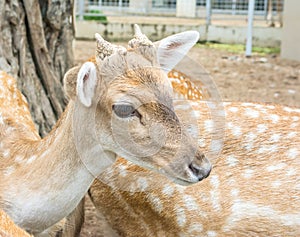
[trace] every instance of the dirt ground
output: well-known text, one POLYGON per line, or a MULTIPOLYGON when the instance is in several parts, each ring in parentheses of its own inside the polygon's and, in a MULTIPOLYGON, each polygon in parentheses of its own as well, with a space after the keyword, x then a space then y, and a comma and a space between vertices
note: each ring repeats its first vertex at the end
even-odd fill
MULTIPOLYGON (((287 60, 280 59, 279 55, 255 55, 251 58, 247 58, 242 54, 237 54, 219 50, 200 47, 195 46, 189 53, 189 57, 193 59, 194 63, 185 66, 191 74, 190 76, 197 73, 198 70, 203 70, 200 65, 204 68, 213 80, 216 85, 220 95, 224 101, 237 101, 268 102, 300 107, 300 62, 296 62, 287 60)), ((85 237, 90 236, 94 237, 109 236, 101 233, 101 229, 107 228, 96 216, 95 211, 90 201, 87 198, 86 213, 86 221, 81 236, 85 237)), ((95 43, 87 41, 77 41, 75 45, 75 54, 76 64, 79 64, 94 55, 95 43)))

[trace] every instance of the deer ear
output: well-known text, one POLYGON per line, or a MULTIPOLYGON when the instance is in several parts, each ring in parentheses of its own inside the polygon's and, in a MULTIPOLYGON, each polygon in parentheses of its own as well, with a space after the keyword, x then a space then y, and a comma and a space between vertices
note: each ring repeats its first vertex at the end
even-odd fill
POLYGON ((92 100, 94 96, 95 90, 97 84, 97 80, 96 67, 94 63, 90 62, 85 62, 81 67, 78 73, 77 78, 77 95, 81 103, 87 107, 90 107, 92 103, 92 100))
POLYGON ((158 45, 157 53, 158 61, 163 70, 167 72, 171 71, 182 59, 187 53, 195 44, 198 41, 199 37, 199 33, 196 31, 188 31, 184 32, 167 37, 156 43, 155 45, 158 45))
POLYGON ((76 97, 76 85, 77 81, 76 81, 78 73, 80 69, 80 67, 78 66, 76 67, 74 67, 68 70, 65 75, 63 80, 64 82, 64 91, 65 91, 68 98, 73 99, 76 97))

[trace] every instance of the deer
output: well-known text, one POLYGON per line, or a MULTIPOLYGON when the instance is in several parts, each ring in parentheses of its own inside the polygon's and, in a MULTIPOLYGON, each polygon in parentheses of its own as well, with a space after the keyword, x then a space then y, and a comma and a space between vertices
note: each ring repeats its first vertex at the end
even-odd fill
POLYGON ((197 127, 193 129, 198 133, 197 142, 206 154, 213 153, 217 154, 212 160, 213 168, 209 178, 199 183, 188 186, 181 186, 172 182, 162 175, 135 165, 121 157, 95 180, 88 192, 99 214, 104 217, 117 236, 243 236, 300 236, 300 230, 300 116, 300 109, 286 106, 267 103, 241 102, 224 102, 217 106, 217 116, 212 117, 211 103, 210 98, 183 100, 187 95, 183 92, 178 92, 183 94, 174 103, 174 108, 183 123, 192 124, 194 118, 197 122, 197 127))
POLYGON ((173 89, 173 98, 176 99, 198 100, 202 100, 210 98, 211 96, 208 89, 206 85, 200 81, 199 81, 197 86, 195 85, 189 76, 178 70, 174 69, 169 72, 168 73, 168 77, 171 82, 173 89))
POLYGON ((172 69, 198 40, 200 34, 195 31, 184 32, 167 37, 155 44, 142 33, 139 27, 135 25, 135 37, 128 42, 128 48, 116 47, 96 33, 96 63, 88 62, 69 70, 64 77, 65 89, 69 102, 65 111, 49 135, 41 139, 34 127, 25 99, 17 89, 15 81, 5 73, 1 72, 0 160, 0 208, 19 226, 31 234, 43 236, 50 228, 72 212, 88 190, 94 179, 115 162, 117 156, 121 156, 140 166, 157 172, 182 185, 187 185, 201 181, 208 177, 212 168, 209 159, 182 125, 173 109, 172 86, 165 73, 172 69))

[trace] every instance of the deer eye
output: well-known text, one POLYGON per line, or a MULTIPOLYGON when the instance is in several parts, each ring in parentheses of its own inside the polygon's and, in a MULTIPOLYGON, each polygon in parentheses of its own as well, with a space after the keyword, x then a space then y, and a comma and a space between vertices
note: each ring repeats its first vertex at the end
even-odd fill
POLYGON ((112 107, 113 110, 116 115, 121 118, 126 118, 135 116, 140 117, 140 115, 138 111, 131 105, 125 104, 114 104, 112 107))

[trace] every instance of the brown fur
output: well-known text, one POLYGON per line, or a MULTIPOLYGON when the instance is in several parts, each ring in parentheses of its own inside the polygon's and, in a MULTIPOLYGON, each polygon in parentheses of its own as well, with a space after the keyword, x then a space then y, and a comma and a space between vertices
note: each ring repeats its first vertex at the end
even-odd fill
POLYGON ((3 237, 28 237, 32 236, 30 235, 26 232, 20 228, 10 219, 6 213, 1 210, 0 211, 0 236, 3 237))

